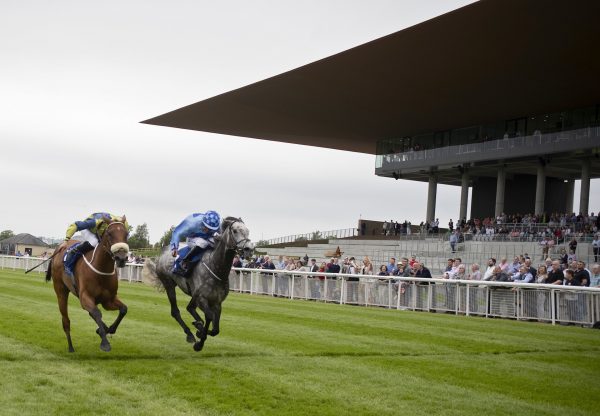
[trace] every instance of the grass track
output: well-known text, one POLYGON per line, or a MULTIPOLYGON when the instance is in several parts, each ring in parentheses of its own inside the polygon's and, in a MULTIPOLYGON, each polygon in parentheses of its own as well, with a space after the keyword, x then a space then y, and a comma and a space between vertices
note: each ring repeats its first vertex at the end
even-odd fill
MULTIPOLYGON (((166 295, 142 284, 121 284, 120 296, 130 309, 117 334, 111 340, 113 352, 102 353, 94 324, 75 299, 71 297, 70 314, 75 353, 69 355, 53 290, 40 274, 24 275, 22 271, 0 270, 0 411, 2 415, 194 414, 199 415, 251 414, 368 415, 396 414, 417 415, 598 415, 600 404, 600 331, 533 323, 336 305, 231 293, 224 305, 221 335, 208 339, 203 352, 195 353, 170 315, 166 295)), ((117 314, 104 312, 105 321, 112 322, 117 314)))

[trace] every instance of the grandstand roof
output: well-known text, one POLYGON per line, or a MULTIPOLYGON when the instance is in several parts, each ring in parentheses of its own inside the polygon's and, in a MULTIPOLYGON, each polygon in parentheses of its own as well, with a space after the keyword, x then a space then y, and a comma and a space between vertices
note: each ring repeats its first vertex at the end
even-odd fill
POLYGON ((35 246, 50 247, 44 241, 30 234, 26 233, 22 233, 14 236, 0 241, 0 244, 6 245, 7 244, 15 244, 30 245, 35 246))
POLYGON ((321 60, 259 82, 196 103, 148 120, 143 123, 374 154, 377 140, 462 127, 597 104, 600 100, 600 54, 596 53, 600 30, 600 2, 593 0, 568 1, 522 0, 484 0, 321 60))

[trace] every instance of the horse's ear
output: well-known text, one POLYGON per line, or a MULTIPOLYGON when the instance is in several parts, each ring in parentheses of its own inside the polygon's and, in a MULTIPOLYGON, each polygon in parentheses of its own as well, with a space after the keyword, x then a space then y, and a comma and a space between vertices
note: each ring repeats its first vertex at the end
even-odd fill
POLYGON ((126 221, 126 215, 125 214, 120 218, 122 218, 122 222, 125 223, 126 221))

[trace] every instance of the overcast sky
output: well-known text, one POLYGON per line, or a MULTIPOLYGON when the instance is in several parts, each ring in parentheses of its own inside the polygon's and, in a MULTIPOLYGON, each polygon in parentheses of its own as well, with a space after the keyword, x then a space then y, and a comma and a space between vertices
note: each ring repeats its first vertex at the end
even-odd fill
MULTIPOLYGON (((254 241, 298 233, 356 227, 359 217, 376 220, 409 220, 418 224, 425 216, 428 184, 375 177, 375 157, 369 155, 145 125, 138 122, 295 68, 402 29, 457 8, 472 1, 382 1, 210 1, 39 1, 1 0, 0 15, 0 229, 61 238, 68 224, 99 210, 126 215, 133 226, 148 223, 151 243, 157 241, 166 230, 190 213, 214 209, 224 215, 242 216, 254 241)), ((458 217, 460 188, 438 185, 436 216, 444 223, 458 217)), ((600 209, 600 182, 592 180, 590 210, 600 209)), ((575 210, 579 205, 579 186, 576 182, 575 210)))

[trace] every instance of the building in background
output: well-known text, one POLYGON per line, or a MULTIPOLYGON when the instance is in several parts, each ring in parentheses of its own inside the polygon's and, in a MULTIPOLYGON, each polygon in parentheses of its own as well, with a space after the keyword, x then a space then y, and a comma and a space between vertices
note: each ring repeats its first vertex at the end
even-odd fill
POLYGON ((32 257, 41 257, 45 254, 50 255, 53 251, 50 246, 40 239, 28 233, 22 233, 0 241, 0 254, 9 255, 15 255, 19 253, 23 255, 28 255, 32 257))
POLYGON ((568 1, 520 0, 483 0, 414 26, 296 69, 153 118, 144 123, 359 152, 376 155, 375 174, 389 178, 429 182, 426 220, 435 218, 437 184, 456 185, 461 196, 456 218, 494 216, 499 214, 569 212, 573 210, 574 180, 581 180, 580 212, 588 213, 590 179, 600 177, 600 56, 598 52, 600 2, 593 0, 568 1), (469 188, 472 192, 471 213, 467 212, 469 188))

